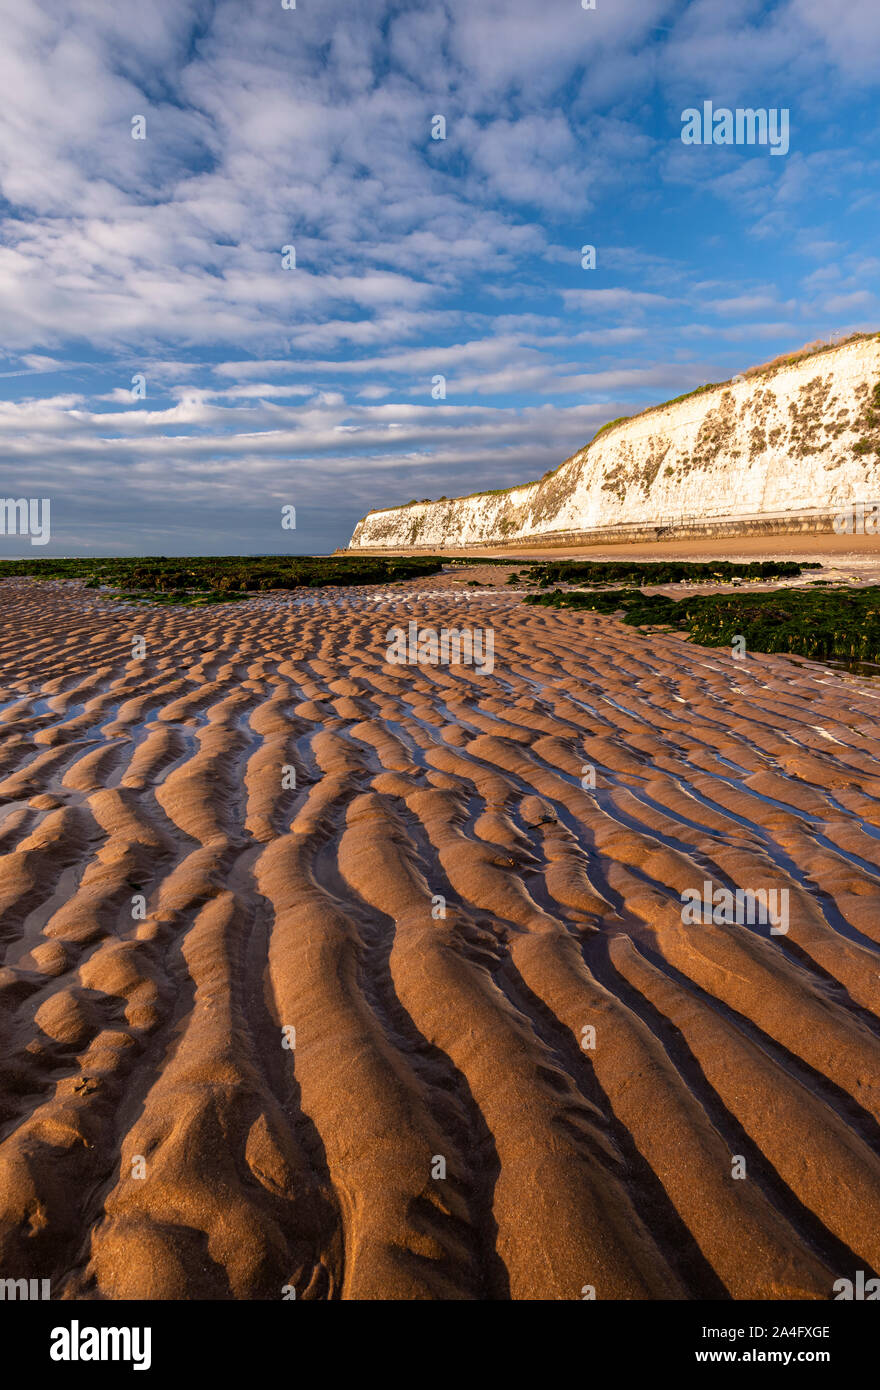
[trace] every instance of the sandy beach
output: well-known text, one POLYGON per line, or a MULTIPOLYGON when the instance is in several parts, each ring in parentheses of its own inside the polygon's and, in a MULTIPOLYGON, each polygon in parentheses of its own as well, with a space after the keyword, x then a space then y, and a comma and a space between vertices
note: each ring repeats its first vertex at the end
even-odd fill
POLYGON ((599 562, 618 559, 640 560, 715 560, 745 561, 769 558, 814 561, 829 565, 853 565, 880 573, 880 536, 870 534, 792 533, 767 536, 751 535, 670 539, 652 542, 627 542, 587 545, 529 545, 505 546, 502 542, 477 553, 473 547, 461 550, 408 548, 368 551, 337 551, 338 554, 370 554, 397 555, 442 554, 452 559, 483 555, 487 558, 509 558, 513 567, 519 560, 590 560, 599 562))
POLYGON ((792 659, 696 648, 679 636, 645 635, 606 616, 525 607, 497 568, 479 566, 469 592, 450 573, 390 587, 271 594, 208 610, 119 604, 78 584, 4 580, 0 621, 0 1272, 47 1279, 59 1299, 830 1299, 835 1280, 880 1268, 880 772, 880 683, 792 659), (475 627, 493 633, 493 667, 389 663, 388 631, 475 627), (705 884, 786 894, 787 926, 683 922, 682 895, 705 884))

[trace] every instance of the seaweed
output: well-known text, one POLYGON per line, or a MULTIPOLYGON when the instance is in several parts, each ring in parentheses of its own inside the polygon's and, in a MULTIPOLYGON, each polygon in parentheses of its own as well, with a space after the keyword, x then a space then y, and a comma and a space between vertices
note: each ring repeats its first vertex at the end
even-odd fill
POLYGON ((753 581, 799 576, 803 570, 822 568, 818 562, 771 561, 734 562, 726 561, 674 561, 640 562, 619 560, 615 561, 553 561, 536 564, 533 571, 538 584, 575 582, 597 584, 667 584, 685 582, 728 582, 734 579, 753 581))
POLYGON ((818 661, 835 661, 848 664, 880 661, 880 585, 842 590, 791 589, 754 593, 701 594, 676 600, 662 594, 646 595, 634 588, 593 592, 556 590, 551 593, 526 595, 524 603, 566 609, 580 609, 612 614, 622 611, 624 623, 631 626, 663 626, 686 632, 691 639, 705 647, 730 646, 736 636, 744 639, 747 651, 794 654, 818 661))
POLYGON ((26 558, 14 561, 0 561, 0 578, 28 577, 39 580, 84 580, 86 587, 122 590, 118 596, 127 599, 149 597, 154 601, 195 605, 231 601, 269 590, 391 583, 439 573, 444 563, 440 557, 370 557, 336 556, 326 557, 280 556, 160 557, 123 558, 26 558))

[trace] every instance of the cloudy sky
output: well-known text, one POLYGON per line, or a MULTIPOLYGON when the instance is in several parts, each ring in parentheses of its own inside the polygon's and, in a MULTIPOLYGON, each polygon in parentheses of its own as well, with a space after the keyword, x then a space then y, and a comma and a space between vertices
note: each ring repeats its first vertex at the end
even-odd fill
MULTIPOLYGON (((534 478, 585 444, 602 422, 731 374, 816 338, 879 326, 880 2, 868 0, 597 0, 593 11, 576 0, 298 0, 290 10, 279 0, 0 0, 0 493, 52 499, 52 554, 321 553, 345 543, 363 511, 420 497, 460 494, 534 478), (790 150, 682 144, 682 112, 709 100, 717 106, 789 109, 790 150), (296 507, 297 531, 281 530, 282 505, 296 507), (596 269, 582 267, 582 246, 596 246, 596 269)), ((0 537, 0 557, 24 553, 21 537, 0 537)))

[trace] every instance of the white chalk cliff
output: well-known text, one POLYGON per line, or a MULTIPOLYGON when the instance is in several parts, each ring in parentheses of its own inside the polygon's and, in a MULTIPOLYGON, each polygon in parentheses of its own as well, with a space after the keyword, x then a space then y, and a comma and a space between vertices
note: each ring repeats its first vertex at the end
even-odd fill
POLYGON ((856 502, 880 498, 880 334, 871 334, 786 364, 776 365, 654 408, 602 429, 590 444, 541 479, 504 490, 370 511, 356 526, 349 549, 430 549, 555 538, 627 527, 657 528, 682 523, 831 513, 856 502))

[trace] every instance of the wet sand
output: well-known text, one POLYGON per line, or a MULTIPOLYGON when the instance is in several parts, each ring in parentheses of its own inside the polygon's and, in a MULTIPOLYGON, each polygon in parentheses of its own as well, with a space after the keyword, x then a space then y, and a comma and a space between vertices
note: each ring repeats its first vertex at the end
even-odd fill
POLYGON ((834 1280, 880 1270, 880 771, 880 683, 771 655, 738 660, 670 635, 643 635, 605 616, 527 608, 490 566, 474 572, 489 591, 466 591, 448 574, 390 588, 266 596, 206 610, 117 605, 76 584, 0 583, 0 1278, 51 1278, 52 1298, 97 1299, 322 1299, 652 1299, 831 1298, 834 1280), (409 624, 493 629, 495 668, 388 664, 387 630, 409 624), (681 894, 704 884, 789 892, 789 932, 772 936, 767 925, 684 925, 681 894))

